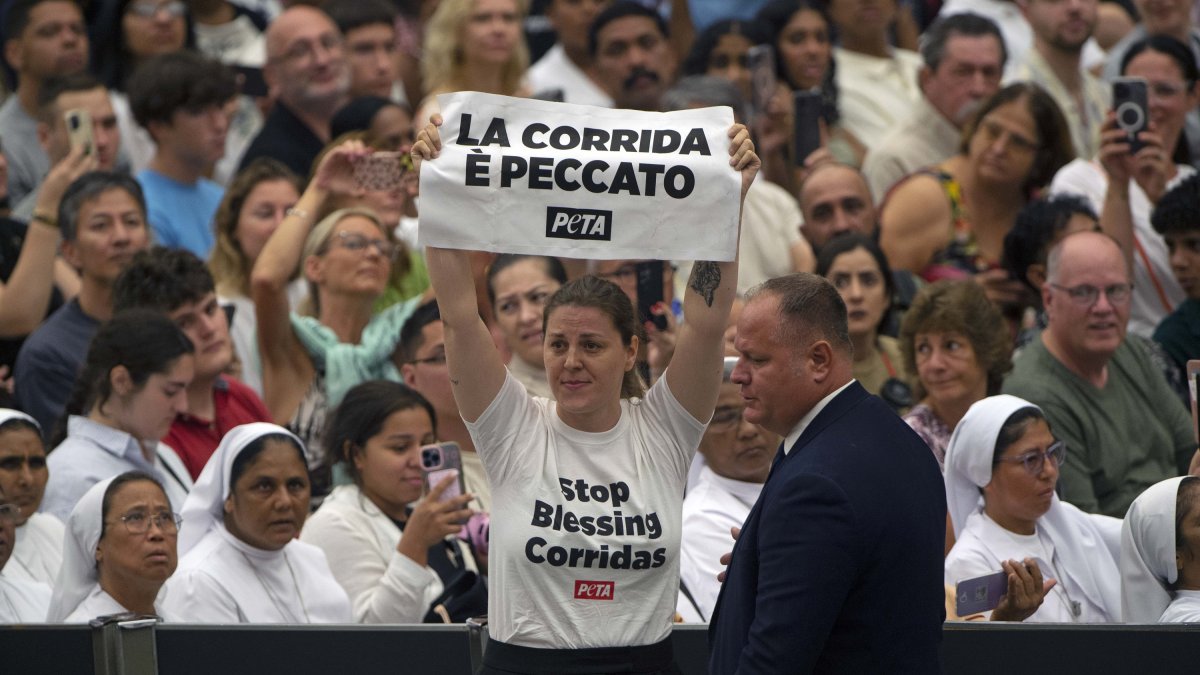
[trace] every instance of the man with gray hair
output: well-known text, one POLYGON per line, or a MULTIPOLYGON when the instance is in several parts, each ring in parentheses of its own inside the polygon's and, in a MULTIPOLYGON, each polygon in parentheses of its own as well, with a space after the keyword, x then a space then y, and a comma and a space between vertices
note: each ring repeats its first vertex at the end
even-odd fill
POLYGON ((62 234, 61 255, 68 263, 80 271, 81 286, 78 296, 52 314, 23 344, 16 360, 14 372, 16 405, 35 418, 47 435, 52 432, 66 404, 94 333, 101 322, 112 318, 112 284, 137 252, 147 248, 150 239, 146 219, 146 208, 141 188, 131 176, 116 173, 95 171, 83 175, 67 188, 60 203, 57 219, 62 234))
POLYGON ((346 100, 351 82, 351 72, 345 54, 343 37, 331 19, 317 7, 298 5, 289 8, 270 24, 265 34, 267 61, 263 69, 263 76, 275 103, 260 132, 250 144, 242 158, 239 171, 258 157, 267 156, 281 161, 299 176, 308 176, 313 161, 330 139, 330 120, 346 100))
MULTIPOLYGON (((815 267, 815 258, 812 248, 801 235, 802 216, 796 199, 782 187, 767 180, 760 174, 751 185, 743 205, 737 290, 741 293, 770 278, 796 272, 811 272, 815 267)), ((744 103, 736 86, 724 78, 700 75, 683 77, 663 95, 664 110, 671 111, 714 106, 729 106, 734 109, 735 121, 743 121, 744 103)), ((685 269, 679 278, 689 278, 685 269)))
POLYGON ((1188 412, 1173 393, 1143 342, 1125 339, 1132 291, 1128 264, 1117 242, 1104 233, 1084 231, 1068 235, 1049 252, 1046 281, 1041 291, 1048 322, 1047 329, 1016 358, 1012 374, 1004 381, 1003 392, 1023 398, 1042 407, 1057 439, 1065 441, 1068 451, 1060 472, 1061 497, 1084 511, 1122 517, 1135 497, 1157 481, 1197 470, 1199 457, 1188 412))
POLYGON ((917 77, 922 94, 909 117, 868 151, 862 169, 872 193, 880 204, 893 184, 916 170, 937 164, 957 153, 963 126, 984 101, 998 91, 1007 55, 1002 37, 996 23, 975 13, 964 13, 941 18, 931 25, 921 41, 921 53, 924 63, 917 77))
POLYGON ((740 387, 745 419, 785 438, 768 477, 741 530, 710 625, 711 673, 852 672, 938 672, 944 604, 942 573, 946 503, 940 472, 929 448, 883 401, 867 392, 851 375, 853 356, 844 301, 829 282, 815 275, 797 274, 771 279, 751 292, 739 320, 735 346, 740 356, 730 379, 740 387))

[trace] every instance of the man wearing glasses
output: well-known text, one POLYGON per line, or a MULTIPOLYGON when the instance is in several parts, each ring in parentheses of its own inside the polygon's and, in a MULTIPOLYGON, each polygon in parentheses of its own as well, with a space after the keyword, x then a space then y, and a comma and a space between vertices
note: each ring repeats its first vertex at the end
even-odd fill
POLYGON ((1049 254, 1042 296, 1048 319, 1047 329, 1016 358, 1013 371, 1002 390, 1041 406, 1057 436, 1071 448, 1060 470, 1061 497, 1085 511, 1122 517, 1133 499, 1149 486, 1166 478, 1198 470, 1199 458, 1187 410, 1174 395, 1143 344, 1125 339, 1132 294, 1129 269, 1119 245, 1105 234, 1083 231, 1066 236, 1049 254))
POLYGON ((731 548, 730 527, 741 527, 762 489, 782 437, 744 419, 745 404, 738 387, 730 379, 737 358, 727 358, 714 414, 701 440, 693 466, 683 507, 683 528, 680 558, 681 590, 676 611, 686 622, 708 622, 720 591, 717 574, 725 569, 718 559, 731 548))
POLYGON ((258 157, 266 156, 278 159, 300 176, 310 174, 313 161, 330 139, 330 122, 334 114, 346 101, 351 82, 351 73, 345 54, 343 37, 331 19, 316 7, 300 5, 288 9, 272 22, 266 32, 267 60, 262 73, 275 103, 259 134, 251 143, 241 161, 239 171, 258 157))

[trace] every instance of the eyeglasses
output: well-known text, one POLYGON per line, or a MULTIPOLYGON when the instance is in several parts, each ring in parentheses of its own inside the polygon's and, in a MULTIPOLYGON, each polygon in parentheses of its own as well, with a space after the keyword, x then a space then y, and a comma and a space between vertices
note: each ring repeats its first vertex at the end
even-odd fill
POLYGON ((14 523, 19 519, 20 509, 16 504, 2 504, 0 507, 0 522, 10 522, 14 523))
POLYGON ((396 246, 390 242, 382 239, 371 239, 361 234, 343 231, 337 233, 339 245, 348 250, 358 252, 365 252, 368 246, 372 246, 382 257, 393 260, 397 252, 396 246))
POLYGON ((142 18, 153 18, 157 16, 160 11, 165 12, 169 18, 176 18, 181 17, 185 14, 186 8, 186 4, 181 0, 173 0, 163 3, 148 1, 132 2, 127 9, 128 12, 142 18))
POLYGON ((440 365, 445 365, 447 361, 446 352, 442 351, 432 356, 424 358, 411 360, 410 363, 417 364, 440 365))
POLYGON ((325 33, 316 40, 306 40, 296 42, 282 55, 282 59, 288 61, 302 61, 307 62, 315 56, 317 46, 321 47, 324 51, 329 52, 339 51, 343 46, 343 39, 335 33, 325 33))
POLYGON ((709 425, 709 429, 719 431, 723 431, 736 426, 742 421, 744 410, 744 406, 719 406, 715 410, 709 425))
MULTIPOLYGON (((607 272, 599 273, 595 273, 594 276, 619 284, 624 283, 634 283, 637 277, 637 268, 636 264, 627 264, 621 266, 614 270, 607 272)), ((663 269, 664 280, 670 274, 676 271, 677 267, 672 264, 664 264, 663 269)))
POLYGON ((1164 82, 1160 81, 1148 83, 1149 92, 1157 98, 1164 99, 1175 98, 1184 95, 1191 85, 1184 82, 1164 82))
POLYGON ((136 511, 117 518, 124 524, 127 531, 131 534, 144 534, 149 531, 151 522, 165 534, 171 534, 176 533, 182 521, 182 517, 178 514, 170 511, 161 511, 151 514, 140 511, 136 511))
POLYGON ((1069 298, 1077 305, 1083 307, 1090 307, 1096 303, 1102 290, 1111 304, 1122 304, 1130 299, 1133 284, 1125 283, 1111 284, 1102 289, 1093 285, 1085 284, 1069 287, 1051 283, 1050 286, 1055 289, 1066 292, 1069 298))
POLYGON ((1029 474, 1036 476, 1040 474, 1044 468, 1047 459, 1053 460, 1055 468, 1061 466, 1065 458, 1066 448, 1065 441, 1055 441, 1044 452, 1034 451, 1012 458, 1001 457, 995 462, 1021 463, 1029 474))

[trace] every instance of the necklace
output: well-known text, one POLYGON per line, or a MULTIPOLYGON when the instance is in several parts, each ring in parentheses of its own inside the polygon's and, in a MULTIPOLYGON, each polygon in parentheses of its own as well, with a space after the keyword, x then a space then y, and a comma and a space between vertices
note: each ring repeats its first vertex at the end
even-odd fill
POLYGON ((1082 611, 1082 603, 1072 599, 1069 592, 1066 587, 1063 577, 1056 569, 1056 562, 1058 558, 1056 549, 1051 555, 1051 560, 1048 564, 1050 568, 1058 582, 1051 591, 1057 596, 1059 600, 1065 607, 1070 615, 1072 622, 1079 622, 1082 611), (1061 591, 1061 593, 1055 593, 1055 591, 1061 591))
MULTIPOLYGON (((286 618, 291 619, 290 623, 301 623, 291 610, 287 608, 285 604, 270 588, 259 573, 257 567, 244 552, 239 550, 241 555, 278 612, 286 618)), ((304 617, 303 623, 312 623, 311 619, 289 558, 285 550, 283 557, 291 578, 296 595, 299 600, 304 617)))

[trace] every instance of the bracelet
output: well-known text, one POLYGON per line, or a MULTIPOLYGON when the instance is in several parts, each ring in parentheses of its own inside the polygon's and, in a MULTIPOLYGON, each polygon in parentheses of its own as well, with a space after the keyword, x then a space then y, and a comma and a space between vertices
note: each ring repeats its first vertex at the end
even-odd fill
POLYGON ((59 227, 58 219, 54 216, 43 211, 39 211, 35 210, 30 217, 30 222, 39 222, 52 228, 57 230, 59 227))
POLYGON ((285 216, 292 216, 303 219, 308 217, 309 213, 307 210, 294 207, 291 207, 285 210, 285 216))

